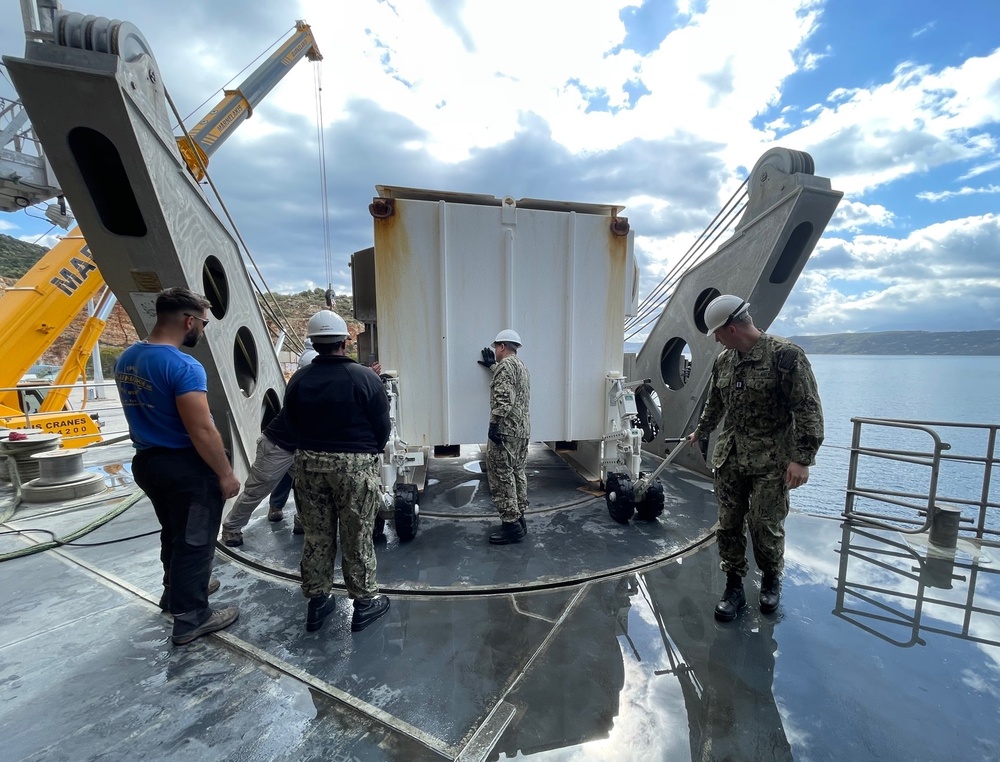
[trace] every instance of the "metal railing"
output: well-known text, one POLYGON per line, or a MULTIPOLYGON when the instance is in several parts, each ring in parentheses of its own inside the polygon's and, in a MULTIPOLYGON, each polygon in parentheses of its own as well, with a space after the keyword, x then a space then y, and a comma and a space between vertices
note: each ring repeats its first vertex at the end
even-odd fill
POLYGON ((946 554, 929 546, 923 551, 906 541, 845 522, 840 549, 840 561, 834 615, 895 646, 906 647, 926 644, 921 633, 933 633, 995 646, 1000 644, 1000 615, 995 598, 989 595, 990 585, 996 583, 1000 571, 973 558, 967 560, 946 554))
MULTIPOLYGON (((977 424, 856 417, 851 419, 854 426, 850 456, 844 515, 846 519, 911 534, 930 530, 936 515, 946 509, 961 512, 958 520, 961 536, 995 544, 1000 540, 1000 503, 991 500, 991 477, 997 463, 997 434, 1000 424, 977 424), (890 489, 882 485, 861 486, 858 482, 862 464, 868 459, 878 459, 927 469, 927 493, 890 489), (958 463, 982 468, 982 479, 978 485, 979 497, 939 494, 941 468, 958 463), (894 429, 927 435, 931 444, 927 450, 903 449, 863 446, 862 439, 865 426, 884 430, 894 429), (952 452, 952 446, 939 435, 939 429, 964 430, 985 436, 985 454, 965 454, 952 452), (871 501, 880 508, 879 512, 858 510, 858 501, 871 501)), ((902 475, 913 473, 904 469, 902 475)))

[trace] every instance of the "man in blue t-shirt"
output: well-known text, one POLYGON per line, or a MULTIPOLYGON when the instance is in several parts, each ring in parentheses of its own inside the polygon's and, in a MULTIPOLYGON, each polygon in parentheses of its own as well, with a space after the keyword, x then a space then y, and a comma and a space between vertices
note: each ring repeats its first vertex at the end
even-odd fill
POLYGON ((206 316, 211 302, 185 288, 176 287, 161 292, 156 299, 156 324, 146 339, 126 349, 115 364, 115 380, 136 452, 132 466, 134 480, 150 499, 161 527, 161 560, 164 570, 164 593, 159 604, 173 615, 172 643, 182 646, 205 634, 227 627, 239 617, 238 607, 210 609, 207 595, 219 587, 211 577, 214 543, 219 530, 225 500, 235 496, 241 489, 211 415, 207 399, 207 378, 202 364, 179 348, 196 346, 210 321, 206 316))

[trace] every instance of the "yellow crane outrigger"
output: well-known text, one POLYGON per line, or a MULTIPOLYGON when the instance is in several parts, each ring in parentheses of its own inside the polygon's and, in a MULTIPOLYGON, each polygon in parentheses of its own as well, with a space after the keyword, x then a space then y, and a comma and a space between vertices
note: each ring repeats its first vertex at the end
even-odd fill
MULTIPOLYGON (((84 373, 85 365, 104 328, 116 300, 93 261, 80 229, 75 226, 0 299, 0 350, 6 354, 0 369, 0 389, 12 389, 103 287, 98 307, 85 323, 52 386, 72 386, 84 373)), ((194 178, 203 180, 210 155, 252 114, 253 109, 301 58, 317 61, 323 60, 309 25, 299 19, 291 36, 235 90, 226 90, 223 97, 187 135, 177 138, 178 148, 194 178)), ((63 435, 63 447, 82 447, 101 440, 99 422, 83 411, 65 411, 69 388, 53 388, 47 393, 37 412, 26 417, 18 391, 0 392, 0 426, 11 428, 31 427, 63 435)))

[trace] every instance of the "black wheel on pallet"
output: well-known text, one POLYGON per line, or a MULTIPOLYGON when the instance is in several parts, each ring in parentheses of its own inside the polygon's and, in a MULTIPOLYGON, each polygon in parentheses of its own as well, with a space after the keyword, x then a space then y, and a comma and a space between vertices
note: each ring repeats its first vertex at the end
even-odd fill
POLYGON ((661 515, 664 509, 664 489, 661 481, 658 479, 647 487, 646 493, 643 499, 636 507, 636 514, 638 518, 647 521, 652 521, 661 515))
POLYGON ((377 514, 375 520, 373 532, 373 541, 377 541, 385 537, 385 520, 382 516, 377 514))
POLYGON ((419 514, 417 502, 417 487, 413 484, 397 484, 395 488, 395 503, 394 520, 396 533, 401 541, 411 540, 417 532, 419 521, 419 514))
POLYGON ((635 503, 631 481, 628 475, 624 473, 612 473, 607 476, 606 483, 606 500, 610 516, 618 523, 625 524, 630 520, 635 510, 635 503))

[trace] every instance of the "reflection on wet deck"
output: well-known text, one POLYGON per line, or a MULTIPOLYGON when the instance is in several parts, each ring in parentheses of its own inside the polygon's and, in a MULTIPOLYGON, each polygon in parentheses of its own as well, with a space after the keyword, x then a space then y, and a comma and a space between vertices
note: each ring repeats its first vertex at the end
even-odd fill
MULTIPOLYGON (((496 759, 527 755, 537 759, 994 759, 1000 757, 994 729, 1000 705, 1000 645, 994 547, 955 562, 950 589, 926 577, 926 553, 894 532, 845 530, 838 521, 791 514, 783 604, 770 618, 755 609, 757 576, 748 579, 748 612, 732 624, 717 624, 711 614, 723 582, 713 544, 698 544, 713 521, 709 491, 689 477, 668 479, 668 514, 657 524, 616 525, 602 504, 544 451, 532 455, 530 535, 523 544, 500 549, 486 545, 485 530, 494 521, 485 484, 458 506, 453 496, 474 478, 477 455, 432 465, 420 533, 408 544, 390 537, 377 548, 380 582, 394 590, 389 615, 367 631, 351 635, 346 598, 318 633, 304 631, 305 605, 294 579, 297 546, 289 515, 278 525, 256 516, 238 556, 220 555, 215 573, 223 582, 217 602, 240 605, 243 616, 229 629, 183 648, 170 647, 168 620, 154 606, 160 591, 156 537, 154 516, 145 499, 78 541, 91 544, 139 536, 113 545, 66 546, 0 564, 0 674, 5 755, 13 759, 496 759), (678 547, 672 560, 647 560, 678 547), (918 618, 919 642, 910 641, 918 618)), ((21 507, 4 528, 47 530, 63 537, 99 518, 132 488, 115 480, 117 491, 108 502, 74 507, 21 507)), ((0 554, 50 538, 43 531, 26 535, 0 535, 0 554)), ((127 468, 107 475, 129 482, 127 468)))

